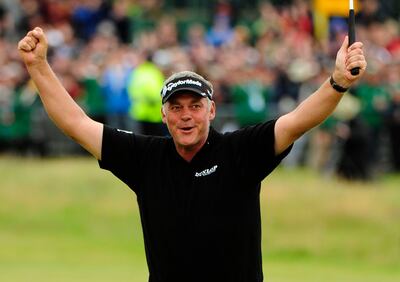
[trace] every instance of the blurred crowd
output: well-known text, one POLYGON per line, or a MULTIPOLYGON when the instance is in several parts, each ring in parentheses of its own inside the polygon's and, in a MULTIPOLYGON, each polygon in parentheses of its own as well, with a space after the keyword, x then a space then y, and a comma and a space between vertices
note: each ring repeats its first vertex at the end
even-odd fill
MULTIPOLYGON (((290 111, 327 79, 333 70, 336 53, 347 33, 347 20, 338 16, 330 19, 328 36, 321 38, 315 34, 315 19, 312 1, 302 0, 284 1, 279 5, 266 1, 259 1, 253 9, 238 9, 236 1, 217 1, 203 12, 156 0, 18 0, 0 0, 0 151, 42 156, 77 153, 82 150, 61 135, 47 117, 32 83, 19 57, 16 43, 33 27, 40 26, 45 30, 49 43, 48 61, 70 94, 92 118, 118 128, 149 134, 164 135, 168 133, 161 121, 159 94, 163 80, 172 73, 183 70, 194 70, 213 82, 218 112, 214 126, 223 131, 227 131, 271 119, 290 111)), ((357 16, 357 39, 364 43, 368 64, 368 70, 362 81, 346 94, 334 115, 323 124, 300 139, 283 165, 290 167, 304 165, 311 166, 327 174, 338 174, 349 179, 369 180, 383 172, 400 171, 400 21, 384 9, 379 0, 360 0, 357 16)))

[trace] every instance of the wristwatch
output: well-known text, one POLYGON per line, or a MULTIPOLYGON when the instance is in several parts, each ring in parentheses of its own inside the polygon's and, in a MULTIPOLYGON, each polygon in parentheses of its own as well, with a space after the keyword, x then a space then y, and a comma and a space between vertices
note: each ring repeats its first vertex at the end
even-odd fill
POLYGON ((342 93, 346 92, 349 88, 345 88, 341 86, 334 81, 333 76, 331 76, 330 79, 330 83, 331 85, 337 92, 342 93))

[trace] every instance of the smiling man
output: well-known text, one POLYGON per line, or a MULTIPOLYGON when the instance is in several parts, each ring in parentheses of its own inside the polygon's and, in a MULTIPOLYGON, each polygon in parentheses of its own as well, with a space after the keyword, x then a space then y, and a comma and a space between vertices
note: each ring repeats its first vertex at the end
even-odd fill
POLYGON ((173 139, 177 151, 186 161, 190 162, 196 153, 200 150, 207 140, 211 121, 215 118, 215 104, 212 100, 212 85, 201 76, 189 71, 185 71, 174 75, 167 79, 164 86, 161 94, 163 103, 162 112, 163 122, 167 124, 168 129, 173 139))
POLYGON ((280 162, 289 152, 294 141, 307 131, 319 124, 331 114, 347 89, 362 76, 367 65, 362 50, 362 43, 358 42, 349 47, 347 37, 338 52, 334 72, 321 87, 293 111, 279 118, 222 135, 209 126, 216 114, 212 84, 199 75, 189 71, 177 73, 167 79, 161 92, 162 104, 162 117, 172 137, 161 137, 145 136, 106 126, 90 119, 72 99, 56 77, 46 59, 47 41, 45 34, 40 28, 34 28, 19 43, 19 50, 30 74, 38 89, 43 103, 50 117, 61 130, 85 148, 98 159, 101 167, 110 171, 129 186, 136 193, 141 217, 150 282, 258 282, 263 280, 261 253, 261 227, 259 197, 261 182, 280 162), (352 77, 350 70, 356 67, 360 67, 360 74, 352 77))

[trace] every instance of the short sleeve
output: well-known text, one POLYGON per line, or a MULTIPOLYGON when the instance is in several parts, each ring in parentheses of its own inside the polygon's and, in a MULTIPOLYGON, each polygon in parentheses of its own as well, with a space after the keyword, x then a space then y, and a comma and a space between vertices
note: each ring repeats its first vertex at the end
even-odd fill
POLYGON ((274 170, 289 153, 291 151, 292 145, 282 153, 278 155, 275 154, 275 135, 274 131, 276 120, 272 120, 267 122, 258 124, 253 126, 246 127, 237 131, 233 134, 235 140, 233 143, 235 153, 237 157, 237 164, 240 168, 239 170, 244 178, 248 180, 252 180, 257 182, 261 181, 274 170))
POLYGON ((101 160, 99 160, 99 164, 100 168, 111 171, 116 176, 125 183, 133 190, 136 192, 135 185, 138 181, 136 173, 138 164, 141 158, 140 151, 140 143, 137 136, 131 132, 125 131, 104 126, 102 143, 101 160))

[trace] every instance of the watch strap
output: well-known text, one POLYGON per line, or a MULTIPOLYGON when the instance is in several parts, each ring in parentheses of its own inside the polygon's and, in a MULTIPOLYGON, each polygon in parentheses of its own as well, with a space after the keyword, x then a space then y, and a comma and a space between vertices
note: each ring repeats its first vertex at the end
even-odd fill
POLYGON ((346 92, 349 88, 346 88, 341 86, 334 81, 333 76, 331 76, 330 79, 330 83, 333 88, 338 92, 342 93, 346 92))

